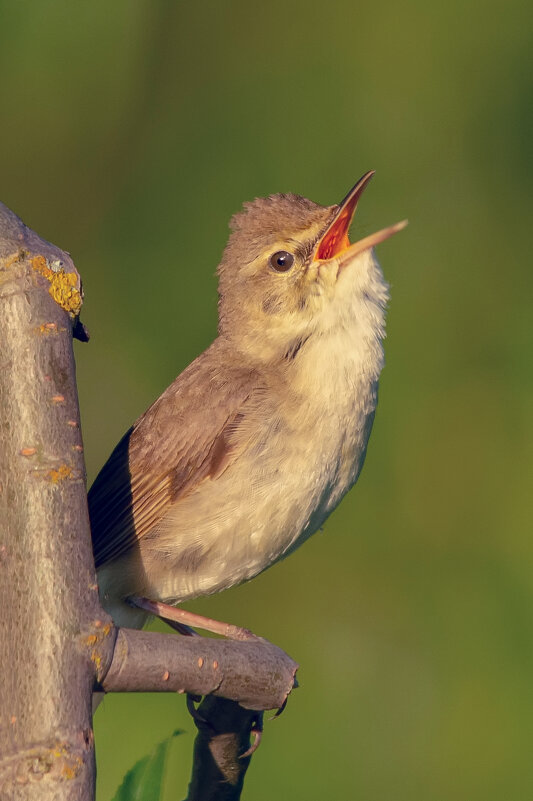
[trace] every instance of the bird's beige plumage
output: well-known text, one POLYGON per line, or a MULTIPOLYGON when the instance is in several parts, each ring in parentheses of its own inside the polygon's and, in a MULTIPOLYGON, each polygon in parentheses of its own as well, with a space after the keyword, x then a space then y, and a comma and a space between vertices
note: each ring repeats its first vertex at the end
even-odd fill
POLYGON ((347 229, 358 200, 371 174, 365 175, 340 206, 323 207, 294 195, 279 195, 249 203, 232 221, 233 231, 219 268, 219 336, 173 383, 123 437, 92 486, 89 497, 92 534, 102 602, 120 625, 142 625, 146 614, 127 605, 127 597, 140 596, 171 603, 217 591, 250 578, 288 554, 318 528, 354 482, 362 467, 377 400, 377 384, 383 361, 382 345, 387 287, 370 247, 400 229, 400 224, 370 237, 365 247, 349 246, 347 229))
POLYGON ((90 489, 91 523, 96 566, 121 556, 153 529, 173 504, 195 489, 203 480, 216 478, 229 464, 235 453, 235 433, 250 397, 259 381, 254 371, 235 368, 223 373, 219 368, 218 349, 212 347, 195 360, 129 430, 117 446, 90 489), (180 431, 187 433, 178 437, 180 431))

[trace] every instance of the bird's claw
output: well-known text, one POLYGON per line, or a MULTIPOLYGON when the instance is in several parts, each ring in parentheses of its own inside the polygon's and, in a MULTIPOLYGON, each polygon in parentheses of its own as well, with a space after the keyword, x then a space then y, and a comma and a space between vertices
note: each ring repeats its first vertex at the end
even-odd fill
POLYGON ((270 718, 270 720, 274 720, 277 718, 282 714, 286 707, 288 700, 288 696, 287 696, 280 707, 278 709, 274 715, 270 718))
POLYGON ((258 749, 262 739, 263 727, 263 713, 258 713, 252 722, 252 726, 250 731, 250 735, 253 739, 249 748, 238 758, 243 759, 252 756, 254 752, 258 749))
POLYGON ((212 730, 212 726, 199 712, 197 708, 194 704, 201 702, 202 696, 190 693, 187 693, 186 700, 187 708, 195 723, 198 728, 207 728, 212 730))

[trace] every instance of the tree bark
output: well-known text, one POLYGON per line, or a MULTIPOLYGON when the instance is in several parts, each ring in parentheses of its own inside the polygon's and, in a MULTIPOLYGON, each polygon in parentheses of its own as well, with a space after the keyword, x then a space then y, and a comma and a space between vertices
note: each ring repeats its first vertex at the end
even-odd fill
POLYGON ((198 730, 194 748, 192 776, 186 801, 238 801, 242 791, 245 774, 251 761, 251 750, 249 746, 250 734, 253 728, 261 725, 261 718, 255 713, 244 709, 234 702, 208 695, 199 707, 195 719, 198 730))
POLYGON ((110 622, 99 606, 86 502, 85 474, 76 389, 72 341, 73 320, 81 304, 80 279, 68 255, 39 237, 4 206, 0 205, 0 632, 2 675, 0 683, 0 797, 16 801, 77 799, 91 801, 94 796, 94 754, 90 699, 96 669, 82 640, 90 636, 96 619, 103 625, 110 622))
POLYGON ((101 688, 108 692, 174 692, 198 695, 214 695, 238 702, 243 708, 259 711, 282 707, 295 684, 297 664, 278 647, 261 638, 247 641, 222 640, 203 637, 182 637, 177 635, 124 629, 119 629, 112 662, 100 681, 101 688))

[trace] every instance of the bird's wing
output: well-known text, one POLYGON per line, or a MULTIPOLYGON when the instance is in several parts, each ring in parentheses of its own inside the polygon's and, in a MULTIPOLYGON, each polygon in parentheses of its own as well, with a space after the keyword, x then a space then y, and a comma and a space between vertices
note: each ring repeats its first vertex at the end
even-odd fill
MULTIPOLYGON (((261 391, 256 375, 250 371, 231 370, 230 374, 210 365, 206 353, 190 365, 124 436, 97 477, 89 493, 89 509, 96 567, 123 554, 158 524, 173 505, 196 488, 202 481, 216 478, 229 466, 237 454, 234 434, 243 424, 250 408, 261 391)), ((239 436, 239 452, 243 445, 243 437, 239 436)))

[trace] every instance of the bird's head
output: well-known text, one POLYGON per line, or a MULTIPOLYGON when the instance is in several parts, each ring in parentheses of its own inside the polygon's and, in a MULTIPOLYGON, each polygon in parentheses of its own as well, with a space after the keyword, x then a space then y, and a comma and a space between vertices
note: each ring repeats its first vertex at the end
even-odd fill
POLYGON ((303 340, 318 332, 323 333, 342 327, 353 327, 380 308, 382 317, 387 298, 387 286, 372 253, 372 248, 406 226, 406 221, 390 226, 351 244, 348 233, 360 196, 375 172, 371 171, 363 176, 339 205, 322 206, 297 195, 279 194, 249 202, 231 221, 232 231, 219 268, 219 331, 253 361, 267 362, 291 353, 303 340))

